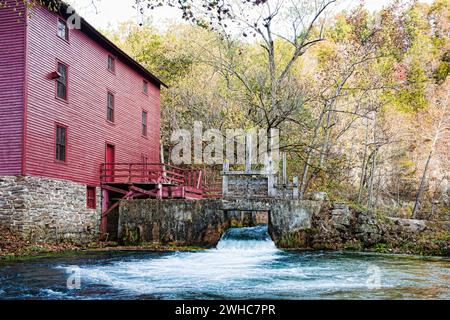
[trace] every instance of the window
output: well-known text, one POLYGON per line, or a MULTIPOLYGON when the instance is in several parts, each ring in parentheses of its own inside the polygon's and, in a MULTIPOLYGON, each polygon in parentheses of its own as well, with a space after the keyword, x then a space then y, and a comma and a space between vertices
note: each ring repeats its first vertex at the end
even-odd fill
POLYGON ((143 92, 146 94, 148 94, 148 82, 144 80, 143 83, 143 92))
POLYGON ((87 208, 92 209, 96 209, 96 187, 89 187, 88 185, 87 190, 87 208))
POLYGON ((148 113, 145 111, 143 111, 142 114, 142 134, 143 136, 147 136, 147 123, 148 113))
POLYGON ((108 57, 108 70, 112 72, 115 72, 115 58, 110 55, 108 57))
POLYGON ((59 161, 66 162, 67 158, 67 128, 59 125, 57 125, 56 128, 56 160, 59 161))
POLYGON ((57 79, 56 78, 57 88, 57 97, 64 100, 67 100, 67 78, 68 80, 67 73, 67 66, 62 63, 58 63, 57 70, 59 75, 57 79))
POLYGON ((57 33, 59 37, 65 40, 68 40, 68 27, 66 23, 66 22, 61 19, 58 19, 58 29, 57 33))
POLYGON ((113 122, 114 122, 114 96, 112 93, 108 92, 107 101, 107 120, 113 122))

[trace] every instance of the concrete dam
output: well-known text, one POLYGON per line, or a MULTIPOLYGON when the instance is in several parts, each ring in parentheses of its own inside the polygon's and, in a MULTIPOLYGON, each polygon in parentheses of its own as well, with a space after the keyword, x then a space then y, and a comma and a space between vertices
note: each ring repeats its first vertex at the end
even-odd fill
POLYGON ((204 246, 211 247, 216 246, 224 232, 231 227, 243 227, 254 226, 258 224, 267 224, 270 236, 279 248, 303 248, 307 246, 305 235, 312 226, 312 218, 321 211, 321 201, 303 201, 298 199, 298 178, 294 177, 291 182, 287 180, 285 158, 283 164, 283 175, 279 182, 272 163, 267 163, 263 170, 252 170, 252 165, 248 162, 245 171, 229 171, 229 165, 225 162, 221 176, 221 194, 214 199, 123 199, 119 204, 117 228, 119 241, 128 245, 134 245, 148 243, 169 244, 187 246, 204 246))
POLYGON ((306 246, 305 233, 310 229, 313 216, 319 213, 321 206, 321 202, 283 199, 224 199, 184 200, 176 200, 168 201, 151 199, 122 201, 119 209, 118 238, 127 245, 150 243, 213 247, 218 243, 223 233, 230 227, 238 227, 253 226, 262 222, 267 222, 270 234, 276 245, 280 248, 301 248, 306 246))

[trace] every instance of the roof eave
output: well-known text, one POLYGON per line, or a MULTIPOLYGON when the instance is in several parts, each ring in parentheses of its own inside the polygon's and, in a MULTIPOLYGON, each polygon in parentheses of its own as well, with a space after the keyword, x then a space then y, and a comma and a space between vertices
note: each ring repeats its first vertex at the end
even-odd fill
POLYGON ((106 37, 97 30, 83 18, 81 18, 81 27, 83 32, 89 33, 92 37, 96 37, 107 46, 109 46, 111 51, 118 57, 123 59, 127 62, 132 65, 143 73, 150 80, 155 83, 163 86, 168 88, 168 86, 139 63, 119 48, 106 37))
MULTIPOLYGON (((168 89, 168 85, 166 84, 154 75, 152 73, 117 46, 105 36, 95 28, 82 17, 80 17, 81 21, 81 31, 85 33, 98 43, 107 49, 113 54, 117 57, 122 59, 126 63, 131 66, 137 71, 139 72, 147 79, 159 86, 163 86, 168 89)), ((60 4, 60 8, 64 9, 58 12, 63 18, 67 19, 71 14, 68 14, 66 9, 70 6, 63 1, 59 0, 43 0, 46 2, 51 2, 55 3, 55 1, 60 4)))

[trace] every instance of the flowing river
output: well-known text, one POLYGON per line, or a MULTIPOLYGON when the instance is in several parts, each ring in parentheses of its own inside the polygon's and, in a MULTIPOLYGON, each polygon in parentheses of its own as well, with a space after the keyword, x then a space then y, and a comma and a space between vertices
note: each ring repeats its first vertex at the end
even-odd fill
POLYGON ((216 248, 200 252, 181 253, 127 252, 91 253, 70 257, 50 258, 18 263, 0 263, 0 299, 192 299, 450 299, 450 258, 429 258, 401 255, 389 255, 342 252, 293 252, 277 250, 268 233, 266 225, 252 228, 231 229, 226 232, 216 248))

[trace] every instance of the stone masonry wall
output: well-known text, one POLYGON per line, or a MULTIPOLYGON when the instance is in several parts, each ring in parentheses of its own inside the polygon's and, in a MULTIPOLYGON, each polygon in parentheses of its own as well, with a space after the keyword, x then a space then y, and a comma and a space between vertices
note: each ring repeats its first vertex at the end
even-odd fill
POLYGON ((97 209, 87 209, 86 204, 86 185, 76 183, 64 180, 59 180, 37 177, 4 177, 0 178, 0 225, 5 227, 31 241, 44 241, 48 242, 69 241, 77 243, 82 243, 94 240, 98 235, 101 212, 101 195, 100 188, 97 188, 97 209))
POLYGON ((231 174, 228 178, 228 190, 227 197, 250 198, 256 198, 267 197, 268 193, 268 182, 267 177, 262 176, 242 175, 235 176, 231 174))
POLYGON ((124 245, 133 245, 145 243, 162 243, 166 244, 215 246, 220 239, 223 232, 228 226, 227 220, 225 215, 219 204, 221 201, 211 200, 203 200, 199 201, 189 200, 173 200, 169 201, 163 200, 148 199, 146 200, 135 200, 121 201, 119 212, 119 238, 124 245))
POLYGON ((133 200, 121 201, 119 211, 119 239, 125 244, 159 243, 166 244, 215 246, 226 229, 230 227, 240 227, 254 224, 253 212, 265 212, 265 218, 269 224, 269 231, 277 246, 284 248, 299 248, 305 244, 304 233, 311 228, 311 222, 312 216, 318 213, 321 207, 321 202, 277 199, 232 199, 214 200, 210 199, 197 201, 189 200, 157 200, 153 199, 139 200, 133 200))

